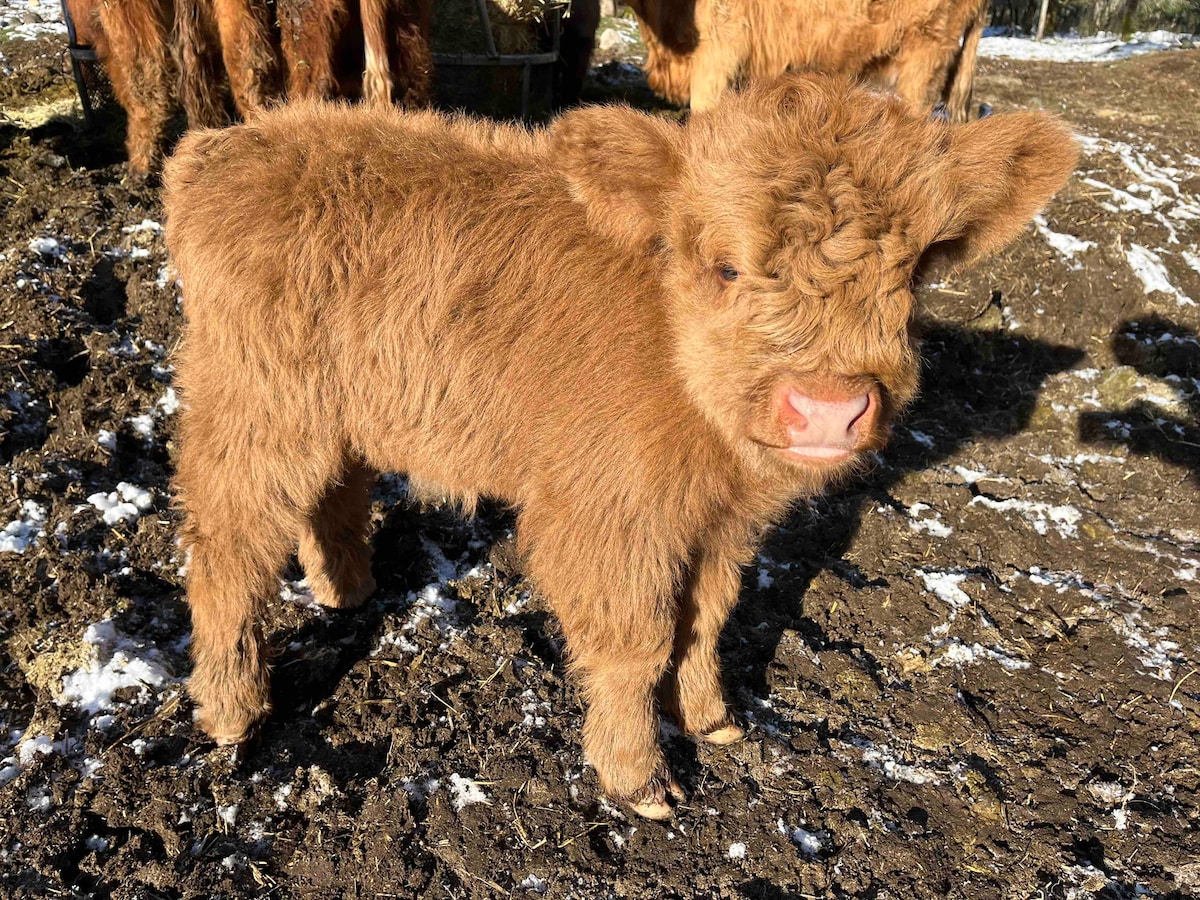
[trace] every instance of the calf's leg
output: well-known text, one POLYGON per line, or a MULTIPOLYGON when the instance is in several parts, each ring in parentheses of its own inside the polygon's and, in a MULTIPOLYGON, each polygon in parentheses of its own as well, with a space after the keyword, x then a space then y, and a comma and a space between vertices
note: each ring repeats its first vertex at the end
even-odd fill
POLYGON ((300 539, 298 556, 317 602, 327 607, 348 609, 358 607, 376 588, 371 572, 371 549, 367 539, 370 519, 369 493, 374 477, 373 472, 361 464, 351 463, 337 482, 329 486, 304 524, 300 539))
POLYGON ((647 818, 664 819, 673 814, 668 795, 681 799, 684 793, 673 778, 659 743, 656 687, 670 662, 675 621, 671 574, 659 572, 657 558, 642 547, 643 559, 630 558, 627 542, 576 519, 566 526, 566 518, 535 523, 527 506, 519 519, 517 531, 530 576, 548 599, 563 628, 571 669, 582 685, 586 708, 583 738, 584 753, 595 768, 603 790, 647 818))
MULTIPOLYGON (((242 742, 270 711, 269 671, 261 624, 267 602, 278 591, 278 574, 328 483, 337 476, 337 455, 325 456, 298 440, 296 429, 278 436, 266 433, 266 416, 253 417, 253 402, 244 403, 248 416, 238 416, 234 392, 201 384, 201 379, 188 377, 190 407, 184 411, 176 487, 185 511, 181 543, 190 554, 186 592, 193 620, 193 672, 188 688, 197 705, 197 724, 221 744, 242 742)), ((180 373, 192 376, 186 355, 180 373)), ((197 345, 186 352, 204 356, 197 345)))
POLYGON ((682 595, 674 646, 672 670, 665 676, 662 687, 663 703, 683 732, 715 744, 729 744, 745 736, 743 730, 735 724, 723 695, 719 654, 717 648, 719 636, 738 598, 741 584, 741 560, 718 549, 702 551, 694 566, 688 583, 682 595))

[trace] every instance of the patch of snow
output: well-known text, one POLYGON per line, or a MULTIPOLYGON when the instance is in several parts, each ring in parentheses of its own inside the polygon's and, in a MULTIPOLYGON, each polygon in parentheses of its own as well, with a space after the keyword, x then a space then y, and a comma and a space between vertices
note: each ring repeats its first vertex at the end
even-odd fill
POLYGON ((460 776, 455 773, 450 775, 450 787, 452 795, 452 803, 456 811, 460 811, 469 805, 476 804, 492 805, 490 799, 475 780, 460 776))
POLYGON ((861 740, 851 742, 862 751, 862 760, 868 767, 880 770, 887 779, 919 785, 940 783, 936 773, 924 767, 909 765, 902 762, 887 745, 876 745, 869 741, 861 740))
POLYGON ((163 415, 172 415, 177 412, 179 405, 179 401, 176 393, 173 387, 168 387, 161 398, 156 402, 156 410, 163 415))
POLYGON ((116 433, 105 429, 100 429, 97 434, 97 443, 103 448, 112 452, 116 450, 116 433))
POLYGON ((544 894, 547 889, 546 881, 531 873, 516 885, 517 889, 531 892, 539 894, 544 894))
POLYGON ((1105 32, 1086 37, 1073 34, 1049 36, 1039 42, 1028 36, 1005 35, 1005 29, 988 28, 980 40, 977 53, 980 57, 1057 62, 1100 62, 1123 59, 1151 52, 1179 49, 1190 36, 1166 31, 1140 32, 1134 34, 1126 41, 1116 34, 1105 32))
POLYGON ((0 553, 10 552, 23 554, 25 550, 44 534, 44 527, 46 520, 46 509, 33 501, 27 500, 20 507, 20 517, 10 522, 0 530, 0 553))
POLYGON ((1083 267, 1080 263, 1074 261, 1075 255, 1098 246, 1094 241, 1080 239, 1072 235, 1053 231, 1049 227, 1048 222, 1044 216, 1040 214, 1033 219, 1036 229, 1059 256, 1066 260, 1073 262, 1072 268, 1078 269, 1083 267))
POLYGON ((219 805, 215 807, 215 812, 218 822, 223 825, 226 829, 231 829, 235 826, 239 805, 237 803, 228 805, 219 805))
POLYGON ((970 604, 973 600, 959 587, 967 578, 966 574, 959 573, 917 570, 925 585, 925 590, 933 594, 956 610, 970 604))
POLYGON ((1028 669, 1031 665, 1028 661, 1017 658, 1000 645, 985 647, 977 642, 967 644, 958 638, 951 638, 934 643, 944 649, 944 654, 930 661, 930 665, 934 667, 947 664, 956 665, 974 665, 986 660, 996 661, 1004 668, 1010 671, 1028 669))
POLYGON ((115 709, 114 694, 123 688, 140 687, 139 701, 148 698, 151 688, 160 688, 175 680, 158 649, 119 632, 110 618, 87 627, 83 637, 85 643, 91 645, 91 660, 81 668, 63 677, 63 689, 56 701, 61 704, 71 704, 91 714, 115 709))
POLYGON ((150 219, 144 219, 139 223, 123 227, 121 232, 129 234, 137 234, 144 233, 157 234, 162 233, 163 229, 162 224, 150 219))
POLYGON ((26 740, 19 745, 18 756, 20 763, 24 766, 29 766, 37 755, 46 755, 55 752, 56 748, 53 739, 48 735, 41 735, 26 740))
POLYGON ((726 853, 726 857, 732 860, 738 860, 746 858, 746 844, 739 842, 735 842, 730 845, 726 853))
POLYGON ((292 784, 284 784, 275 789, 272 794, 272 798, 278 811, 285 811, 288 807, 288 799, 293 790, 292 784))
POLYGON ((947 537, 953 533, 953 529, 943 523, 936 512, 930 516, 922 518, 920 514, 932 509, 928 504, 919 502, 907 507, 906 511, 909 517, 908 525, 913 531, 927 533, 934 537, 947 537))
POLYGON ((106 524, 113 525, 122 522, 135 520, 152 505, 152 494, 147 490, 127 482, 119 482, 115 491, 107 493, 98 492, 88 497, 88 502, 100 512, 106 524))
POLYGON ((30 250, 42 256, 57 259, 63 259, 66 254, 66 250, 58 240, 52 237, 45 236, 36 238, 30 240, 28 245, 30 250))
POLYGON ((141 415, 130 417, 126 419, 136 434, 143 438, 144 441, 149 442, 153 440, 154 436, 154 418, 149 414, 141 414, 141 415))
POLYGON ((1001 512, 1016 511, 1028 522, 1039 535, 1046 535, 1051 524, 1063 538, 1075 537, 1077 533, 1077 525, 1083 514, 1072 505, 1055 505, 1019 499, 997 500, 981 495, 972 498, 969 505, 979 505, 1001 512))
POLYGON ((415 780, 406 782, 401 785, 402 790, 411 798, 418 800, 423 800, 439 789, 441 780, 434 778, 418 781, 415 780))
POLYGON ((777 823, 778 831, 791 839, 807 856, 816 856, 827 846, 829 839, 828 831, 810 831, 800 826, 787 826, 781 818, 777 823))
POLYGON ((1158 292, 1174 297, 1179 305, 1196 306, 1195 301, 1184 295, 1171 283, 1168 272, 1160 257, 1153 251, 1138 244, 1131 244, 1126 251, 1126 259, 1135 275, 1142 284, 1146 294, 1158 292))

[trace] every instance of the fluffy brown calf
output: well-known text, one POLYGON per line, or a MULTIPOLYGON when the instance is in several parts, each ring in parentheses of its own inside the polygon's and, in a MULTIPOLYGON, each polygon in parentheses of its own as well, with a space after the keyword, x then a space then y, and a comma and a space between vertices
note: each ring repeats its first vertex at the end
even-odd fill
POLYGON ((669 795, 679 791, 658 744, 656 692, 684 732, 719 743, 741 736, 722 695, 716 642, 762 534, 796 500, 841 479, 886 438, 890 421, 917 390, 918 363, 910 328, 914 268, 932 256, 971 259, 1008 242, 1066 179, 1077 153, 1067 130, 1041 113, 1015 113, 956 128, 914 115, 902 101, 827 78, 791 76, 733 94, 683 127, 621 107, 582 109, 539 132, 393 109, 300 105, 270 111, 244 127, 189 134, 165 169, 168 244, 182 278, 187 330, 177 361, 184 406, 176 485, 184 511, 195 669, 190 683, 201 727, 220 742, 242 742, 271 708, 261 621, 282 565, 295 546, 319 603, 355 607, 373 590, 367 541, 369 487, 373 470, 400 470, 463 499, 488 494, 514 506, 527 572, 555 609, 589 705, 583 743, 605 790, 652 818, 670 815, 669 795))
POLYGON ((432 59, 428 43, 433 0, 278 0, 278 11, 289 98, 324 98, 361 95, 369 104, 399 102, 410 107, 427 106, 432 96, 432 59))
POLYGON ((770 77, 795 69, 866 78, 893 89, 922 112, 943 101, 953 122, 966 122, 969 116, 977 45, 984 23, 988 0, 788 0, 628 0, 638 19, 648 52, 646 70, 652 88, 671 101, 698 109, 710 108, 728 85, 740 79, 770 77))

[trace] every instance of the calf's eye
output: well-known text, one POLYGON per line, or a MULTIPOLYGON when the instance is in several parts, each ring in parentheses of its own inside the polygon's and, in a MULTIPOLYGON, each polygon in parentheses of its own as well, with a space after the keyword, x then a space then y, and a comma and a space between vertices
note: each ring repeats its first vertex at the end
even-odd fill
POLYGON ((720 278, 725 282, 730 283, 736 281, 739 277, 739 273, 736 269, 729 265, 722 265, 719 270, 720 278))

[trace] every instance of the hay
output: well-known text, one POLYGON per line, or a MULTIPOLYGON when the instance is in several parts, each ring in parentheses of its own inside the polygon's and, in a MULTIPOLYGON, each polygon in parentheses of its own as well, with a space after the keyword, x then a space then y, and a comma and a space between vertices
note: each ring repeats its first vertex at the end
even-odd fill
MULTIPOLYGON (((565 13, 571 0, 487 0, 488 14, 496 47, 501 54, 515 54, 538 51, 543 24, 553 9, 558 9, 565 13)), ((484 53, 485 45, 476 0, 439 0, 434 9, 431 44, 434 52, 455 53, 484 53)))

